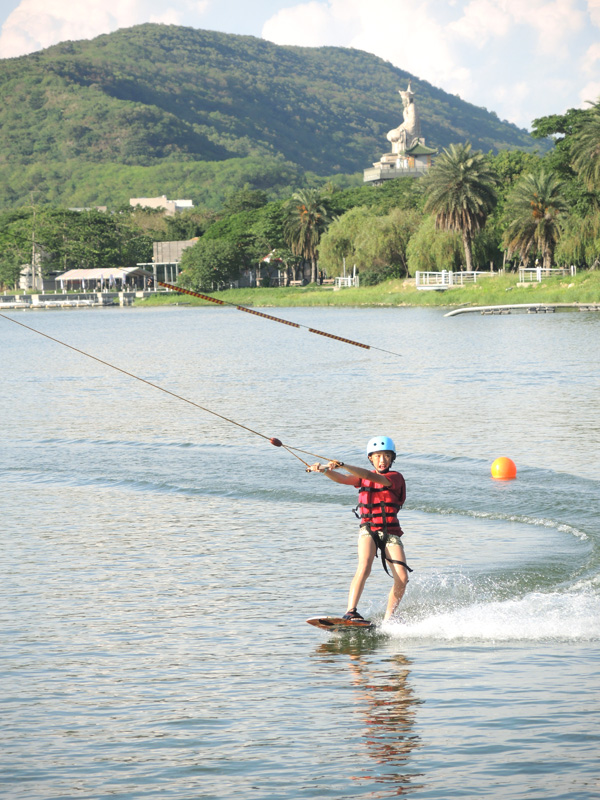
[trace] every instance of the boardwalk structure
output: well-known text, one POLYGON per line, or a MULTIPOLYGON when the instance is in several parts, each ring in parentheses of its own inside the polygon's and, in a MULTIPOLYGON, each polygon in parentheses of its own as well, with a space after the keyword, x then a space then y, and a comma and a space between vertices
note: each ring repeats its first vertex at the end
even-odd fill
POLYGON ((454 309, 443 316, 450 317, 468 313, 478 313, 483 315, 521 313, 552 313, 561 309, 565 310, 594 311, 600 311, 600 303, 527 303, 523 304, 511 304, 491 306, 473 306, 454 309))

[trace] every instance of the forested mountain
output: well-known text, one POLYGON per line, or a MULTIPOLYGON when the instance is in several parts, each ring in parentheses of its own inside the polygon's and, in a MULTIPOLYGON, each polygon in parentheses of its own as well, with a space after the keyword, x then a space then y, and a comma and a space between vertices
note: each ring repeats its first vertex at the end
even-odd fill
POLYGON ((402 122, 402 106, 398 91, 411 80, 428 144, 439 147, 466 140, 484 151, 512 148, 532 150, 541 146, 522 130, 491 113, 448 94, 370 54, 353 49, 281 47, 260 39, 174 26, 145 24, 86 41, 63 43, 30 55, 0 61, 0 206, 5 208, 30 202, 32 192, 36 202, 51 202, 73 206, 128 203, 129 197, 160 194, 192 198, 197 205, 219 206, 228 190, 247 184, 276 196, 320 177, 359 173, 387 149, 386 131, 402 122))

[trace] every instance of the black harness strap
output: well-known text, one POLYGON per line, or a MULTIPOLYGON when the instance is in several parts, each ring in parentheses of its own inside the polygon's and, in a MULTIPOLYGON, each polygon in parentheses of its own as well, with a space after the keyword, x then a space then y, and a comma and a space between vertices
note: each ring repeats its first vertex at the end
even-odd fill
POLYGON ((392 559, 385 555, 385 549, 388 544, 389 537, 390 535, 385 531, 380 532, 374 531, 368 525, 367 527, 370 535, 376 547, 376 556, 378 556, 381 551, 381 559, 382 565, 386 573, 390 575, 386 562, 402 565, 410 574, 413 570, 404 561, 392 559), (379 537, 378 533, 382 533, 382 538, 379 537))
MULTIPOLYGON (((382 505, 381 503, 375 503, 371 504, 367 503, 359 503, 356 508, 360 508, 371 509, 376 508, 380 509, 382 505)), ((397 503, 386 502, 384 506, 394 509, 400 510, 403 507, 397 503)))

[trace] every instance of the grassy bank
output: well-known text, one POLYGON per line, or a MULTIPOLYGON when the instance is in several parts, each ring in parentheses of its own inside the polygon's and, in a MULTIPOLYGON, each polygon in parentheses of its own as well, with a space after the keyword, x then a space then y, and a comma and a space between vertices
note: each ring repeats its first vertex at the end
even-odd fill
MULTIPOLYGON (((394 280, 370 287, 350 288, 334 291, 332 287, 316 286, 277 288, 238 289, 214 293, 214 297, 235 304, 250 306, 277 307, 308 306, 432 306, 495 305, 527 303, 600 303, 600 271, 590 271, 571 276, 549 278, 537 283, 521 287, 517 286, 517 274, 497 275, 481 278, 477 284, 443 291, 416 291, 414 280, 394 280)), ((146 305, 205 305, 206 302, 193 297, 174 293, 167 296, 162 295, 135 303, 146 305)))

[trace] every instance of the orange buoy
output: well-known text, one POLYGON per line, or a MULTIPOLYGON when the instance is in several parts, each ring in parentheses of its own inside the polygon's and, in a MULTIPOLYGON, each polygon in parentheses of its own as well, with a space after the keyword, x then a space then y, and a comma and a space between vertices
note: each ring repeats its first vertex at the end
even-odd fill
POLYGON ((516 478, 517 472, 517 468, 514 462, 510 458, 504 457, 499 457, 491 464, 491 474, 494 479, 503 480, 508 480, 516 478))

